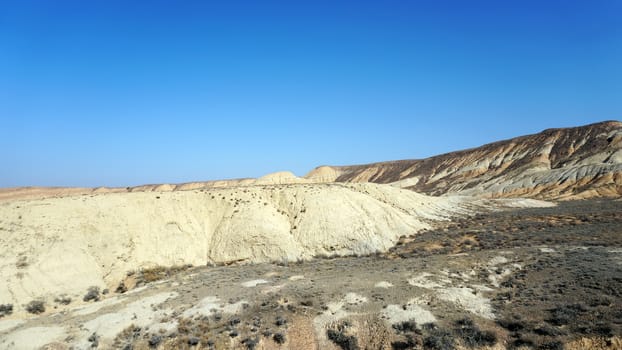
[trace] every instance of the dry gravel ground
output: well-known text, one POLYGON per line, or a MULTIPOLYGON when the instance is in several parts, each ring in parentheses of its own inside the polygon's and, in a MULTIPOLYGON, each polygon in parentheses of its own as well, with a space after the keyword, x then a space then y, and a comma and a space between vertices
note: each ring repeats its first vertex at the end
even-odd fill
POLYGON ((27 349, 43 347, 49 349, 89 348, 150 349, 458 349, 462 348, 513 349, 622 349, 622 201, 565 201, 554 208, 518 209, 458 219, 439 228, 401 239, 389 252, 372 256, 319 259, 300 263, 181 268, 160 281, 144 283, 167 275, 165 269, 152 273, 135 273, 127 279, 143 285, 125 292, 102 295, 101 300, 78 308, 60 303, 46 306, 56 311, 23 321, 6 316, 0 319, 0 349, 27 349))

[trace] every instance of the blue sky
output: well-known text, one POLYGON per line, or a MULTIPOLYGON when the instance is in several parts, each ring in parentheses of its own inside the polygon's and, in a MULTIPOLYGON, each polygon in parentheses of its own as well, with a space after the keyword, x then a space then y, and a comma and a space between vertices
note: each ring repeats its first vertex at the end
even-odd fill
POLYGON ((119 186, 261 176, 272 171, 289 170, 301 176, 319 164, 344 165, 387 160, 421 158, 555 127, 574 126, 622 117, 622 1, 608 1, 512 1, 146 1, 25 1, 2 2, 0 13, 0 156, 3 160, 0 175, 0 187, 25 186, 119 186))

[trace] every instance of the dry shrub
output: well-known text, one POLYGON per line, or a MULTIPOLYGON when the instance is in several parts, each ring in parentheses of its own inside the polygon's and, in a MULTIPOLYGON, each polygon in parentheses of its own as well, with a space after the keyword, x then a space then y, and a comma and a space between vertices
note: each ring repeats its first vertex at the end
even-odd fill
POLYGON ((144 283, 148 283, 164 279, 189 269, 193 265, 177 265, 175 266, 166 267, 164 266, 157 266, 149 268, 142 269, 140 272, 139 281, 144 283))
POLYGON ((41 300, 33 300, 26 305, 26 311, 33 314, 40 314, 44 312, 45 312, 45 303, 41 300))
POLYGON ((565 350, 583 350, 587 349, 594 350, 622 350, 622 338, 617 336, 608 339, 602 338, 582 338, 565 344, 565 350))

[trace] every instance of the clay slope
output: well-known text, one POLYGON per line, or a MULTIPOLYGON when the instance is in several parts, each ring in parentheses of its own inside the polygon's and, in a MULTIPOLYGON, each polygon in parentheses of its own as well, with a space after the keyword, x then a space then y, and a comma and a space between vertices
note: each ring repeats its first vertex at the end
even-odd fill
POLYGON ((452 215, 469 212, 467 200, 461 197, 430 197, 390 186, 373 184, 299 184, 291 185, 251 186, 194 191, 112 193, 86 196, 8 201, 0 202, 0 244, 4 248, 0 258, 0 274, 6 281, 0 285, 0 303, 22 304, 35 298, 52 298, 66 292, 78 299, 90 285, 114 289, 128 271, 143 267, 236 262, 258 262, 307 259, 320 255, 368 254, 389 249, 401 235, 408 235, 428 227, 430 220, 443 220, 452 215))
POLYGON ((540 133, 492 143, 477 148, 450 153, 420 160, 404 160, 353 166, 323 166, 315 169, 304 177, 313 181, 319 181, 391 183, 396 186, 432 195, 441 195, 451 193, 489 197, 531 197, 549 199, 570 199, 600 197, 619 197, 622 193, 622 122, 609 121, 580 127, 559 129, 549 129, 540 133))

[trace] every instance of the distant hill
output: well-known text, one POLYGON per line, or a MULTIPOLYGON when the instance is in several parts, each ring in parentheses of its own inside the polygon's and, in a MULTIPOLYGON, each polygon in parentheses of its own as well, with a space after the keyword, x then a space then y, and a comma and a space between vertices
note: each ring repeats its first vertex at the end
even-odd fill
POLYGON ((454 152, 419 160, 403 160, 351 166, 321 166, 308 173, 305 178, 322 182, 369 182, 393 185, 432 195, 455 193, 487 197, 529 197, 549 199, 574 199, 600 197, 618 197, 622 195, 622 123, 617 121, 607 121, 579 127, 548 129, 537 134, 518 137, 481 146, 476 148, 454 152))
POLYGON ((429 195, 456 194, 489 198, 523 197, 560 200, 594 198, 616 198, 622 196, 622 121, 606 121, 580 127, 548 129, 536 134, 518 137, 488 144, 476 148, 458 151, 422 159, 389 161, 362 165, 342 166, 319 166, 303 177, 297 177, 290 172, 282 171, 256 178, 202 181, 178 184, 153 184, 123 188, 105 188, 28 187, 0 189, 0 201, 132 192, 165 192, 263 185, 345 182, 389 184, 429 195))

